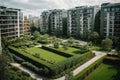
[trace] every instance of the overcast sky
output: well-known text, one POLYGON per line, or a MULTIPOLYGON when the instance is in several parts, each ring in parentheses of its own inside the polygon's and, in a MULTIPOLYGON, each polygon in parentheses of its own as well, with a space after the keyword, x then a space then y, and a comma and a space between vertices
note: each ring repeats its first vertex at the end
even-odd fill
POLYGON ((87 5, 91 6, 92 5, 101 5, 99 4, 107 2, 116 3, 120 3, 120 0, 0 0, 0 5, 4 5, 8 7, 17 8, 22 9, 22 10, 26 16, 27 15, 30 14, 36 16, 40 16, 41 12, 45 10, 54 9, 67 9, 72 8, 76 6, 80 6, 87 5))

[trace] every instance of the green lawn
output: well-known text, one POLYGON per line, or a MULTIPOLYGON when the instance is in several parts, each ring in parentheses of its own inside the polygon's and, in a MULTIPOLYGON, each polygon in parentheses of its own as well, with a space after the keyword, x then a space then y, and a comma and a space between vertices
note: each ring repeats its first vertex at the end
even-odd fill
POLYGON ((67 51, 66 49, 65 51, 63 47, 59 47, 57 50, 65 52, 69 54, 75 55, 80 54, 79 49, 76 48, 68 47, 67 51))
POLYGON ((39 56, 49 61, 59 62, 64 60, 67 59, 66 57, 58 55, 58 54, 52 52, 39 48, 34 47, 32 48, 27 48, 26 51, 31 54, 39 53, 41 55, 39 56))
POLYGON ((97 69, 88 76, 86 80, 113 80, 113 77, 111 77, 117 74, 117 70, 115 69, 113 65, 103 64, 101 64, 97 69))

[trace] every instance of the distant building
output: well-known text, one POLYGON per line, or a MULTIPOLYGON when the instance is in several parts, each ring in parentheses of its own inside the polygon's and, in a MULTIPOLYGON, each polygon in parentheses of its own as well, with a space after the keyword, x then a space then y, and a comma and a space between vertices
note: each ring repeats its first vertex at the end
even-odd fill
POLYGON ((65 26, 63 21, 65 21, 63 20, 67 17, 67 13, 66 10, 54 9, 55 10, 51 10, 50 19, 50 33, 55 35, 58 36, 63 36, 64 32, 66 32, 66 31, 62 30, 66 27, 68 26, 65 26))
POLYGON ((101 36, 106 37, 111 37, 116 36, 120 37, 120 3, 105 3, 101 5, 101 23, 100 30, 101 36))
POLYGON ((49 21, 50 11, 44 11, 43 13, 42 11, 41 17, 40 15, 41 18, 41 22, 40 20, 41 29, 40 27, 41 32, 46 33, 50 32, 49 31, 49 21))
POLYGON ((32 21, 35 28, 36 26, 37 30, 40 26, 40 18, 38 17, 33 17, 32 21))
POLYGON ((5 36, 9 39, 16 39, 14 38, 19 37, 23 35, 23 15, 20 9, 9 8, 2 6, 0 6, 0 24, 1 32, 1 36, 5 36))
POLYGON ((99 6, 88 6, 90 7, 84 6, 79 6, 81 7, 72 8, 74 9, 69 9, 67 13, 68 17, 67 18, 67 23, 68 29, 67 30, 67 34, 70 38, 70 36, 80 38, 84 37, 83 36, 83 32, 85 27, 86 29, 87 27, 88 33, 89 34, 94 31, 95 23, 95 19, 96 15, 100 9, 99 6))
POLYGON ((2 53, 2 49, 1 42, 1 29, 0 31, 0 55, 2 53))
POLYGON ((23 33, 26 34, 30 34, 30 21, 25 15, 23 22, 23 33))
POLYGON ((44 11, 41 16, 42 21, 41 22, 42 26, 41 24, 42 28, 42 31, 48 32, 49 33, 60 37, 61 36, 66 36, 67 34, 66 35, 67 31, 67 24, 66 26, 67 22, 66 23, 67 19, 66 21, 67 15, 67 11, 63 9, 53 9, 55 10, 44 11))

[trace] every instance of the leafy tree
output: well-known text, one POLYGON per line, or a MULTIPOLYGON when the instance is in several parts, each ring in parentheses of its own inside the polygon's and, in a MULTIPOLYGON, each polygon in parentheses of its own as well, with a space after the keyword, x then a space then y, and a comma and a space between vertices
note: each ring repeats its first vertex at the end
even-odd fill
POLYGON ((94 43, 96 44, 98 37, 99 39, 99 34, 97 32, 93 32, 91 35, 91 37, 94 43))
POLYGON ((76 40, 72 37, 70 37, 67 42, 70 44, 71 47, 72 45, 75 41, 76 40))
POLYGON ((87 39, 88 41, 89 32, 87 27, 84 27, 83 30, 83 39, 86 40, 87 39))
POLYGON ((33 35, 36 40, 40 38, 40 33, 37 31, 36 30, 33 34, 33 35))
POLYGON ((9 41, 7 37, 3 37, 1 38, 2 46, 3 50, 5 48, 9 45, 9 41))
POLYGON ((10 77, 8 72, 8 68, 7 59, 4 55, 0 55, 0 80, 10 80, 10 77))
POLYGON ((81 53, 85 53, 85 52, 89 51, 89 46, 88 45, 84 45, 80 47, 80 51, 81 53))
POLYGON ((103 40, 102 41, 102 46, 104 50, 111 50, 112 49, 112 45, 113 43, 111 39, 107 38, 103 40))
POLYGON ((113 47, 118 48, 119 44, 119 37, 113 36, 112 39, 113 43, 113 47))
POLYGON ((59 48, 59 43, 57 42, 54 43, 54 48, 59 48))
POLYGON ((69 72, 71 73, 65 75, 65 80, 71 80, 73 76, 73 72, 69 72))
POLYGON ((34 26, 34 24, 33 22, 30 26, 30 28, 32 35, 35 31, 39 30, 34 26))
POLYGON ((64 43, 63 46, 64 50, 68 50, 68 47, 67 43, 64 43))

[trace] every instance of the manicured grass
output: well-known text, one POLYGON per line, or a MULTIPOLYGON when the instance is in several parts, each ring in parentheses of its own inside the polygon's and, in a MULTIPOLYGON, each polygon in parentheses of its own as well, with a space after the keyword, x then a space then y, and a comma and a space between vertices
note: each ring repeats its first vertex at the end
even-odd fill
POLYGON ((41 55, 39 56, 49 61, 59 62, 65 60, 66 58, 66 57, 58 55, 58 54, 52 52, 39 48, 34 47, 32 48, 27 48, 26 51, 31 54, 39 53, 41 55))
POLYGON ((97 51, 101 50, 101 47, 97 46, 90 46, 90 50, 99 50, 97 51))
POLYGON ((112 75, 113 77, 116 73, 117 75, 117 70, 115 69, 113 65, 103 64, 101 64, 95 71, 88 76, 86 80, 113 80, 113 79, 112 75))
MULTIPOLYGON (((65 52, 69 54, 75 55, 82 54, 79 52, 80 50, 76 48, 68 47, 67 51, 66 49, 65 51, 63 47, 60 47, 56 50, 59 50, 63 52, 65 52)), ((55 47, 55 49, 56 49, 56 48, 55 47)))

